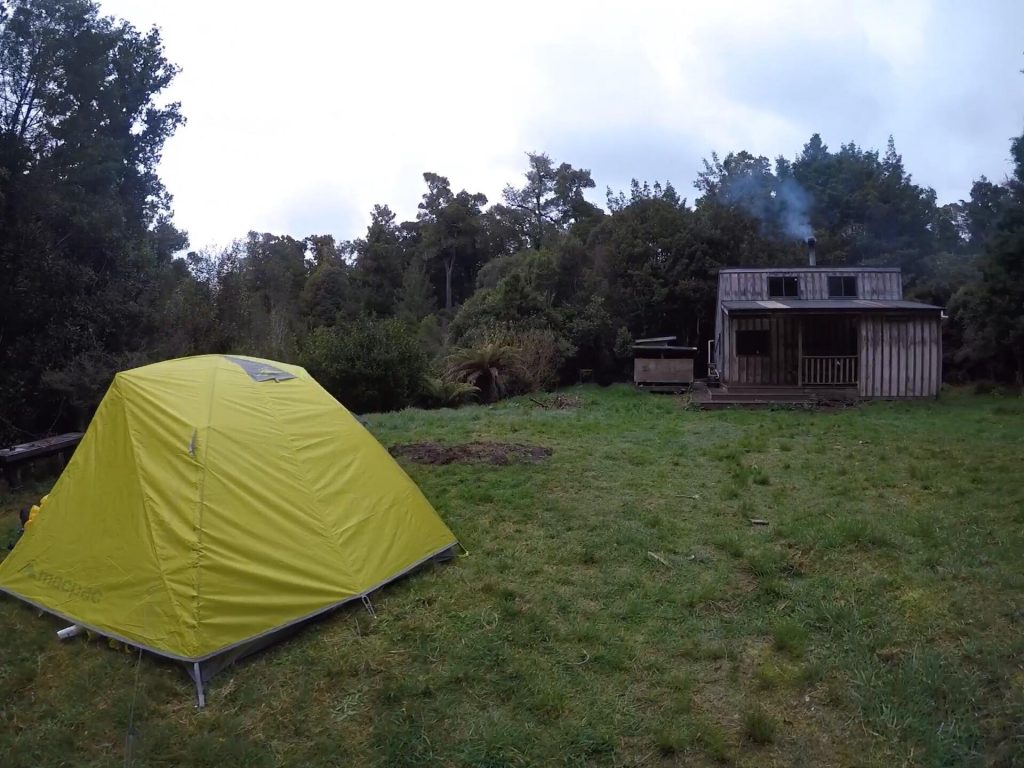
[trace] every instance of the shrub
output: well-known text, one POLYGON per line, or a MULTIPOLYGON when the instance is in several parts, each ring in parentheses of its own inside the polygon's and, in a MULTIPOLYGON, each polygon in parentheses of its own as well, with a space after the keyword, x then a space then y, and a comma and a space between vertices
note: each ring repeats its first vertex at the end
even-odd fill
POLYGON ((452 321, 449 330, 452 341, 463 347, 480 342, 479 335, 493 328, 540 329, 562 327, 562 320, 553 305, 553 276, 548 273, 550 269, 530 268, 534 256, 523 256, 512 260, 518 265, 498 280, 494 288, 486 287, 480 288, 462 305, 452 321))
POLYGON ((510 334, 508 344, 519 350, 519 365, 518 372, 522 383, 526 391, 535 391, 539 389, 552 389, 558 382, 560 368, 565 359, 567 343, 555 331, 548 329, 533 329, 510 334))
POLYGON ((78 429, 83 431, 118 371, 133 368, 149 362, 141 353, 110 354, 99 350, 90 350, 78 354, 67 360, 60 367, 44 371, 40 380, 45 388, 60 395, 70 407, 70 416, 78 429))
POLYGON ((603 300, 598 295, 592 295, 586 303, 563 307, 556 328, 563 329, 569 345, 570 367, 576 371, 580 369, 592 369, 598 381, 610 383, 615 378, 619 378, 623 372, 626 361, 632 359, 632 350, 628 348, 620 359, 616 357, 616 344, 618 329, 608 312, 603 300))
POLYGON ((616 333, 613 350, 616 358, 624 361, 633 359, 633 349, 634 339, 626 326, 619 326, 616 333))
POLYGON ((800 657, 804 652, 808 639, 808 631, 803 625, 793 621, 785 621, 775 626, 773 632, 775 648, 794 657, 800 657))
POLYGON ((479 394, 479 388, 472 384, 454 379, 447 375, 436 377, 427 377, 424 382, 424 402, 429 407, 457 407, 479 394))
POLYGON ((442 327, 438 315, 432 314, 421 319, 416 326, 417 342, 428 358, 435 359, 442 351, 444 344, 442 327))
POLYGON ((759 706, 747 711, 744 717, 744 730, 747 737, 754 743, 763 745, 774 742, 776 728, 776 724, 773 718, 759 706))
POLYGON ((350 409, 358 413, 401 409, 413 403, 422 394, 427 367, 427 359, 417 342, 417 329, 393 318, 381 320, 365 317, 331 327, 317 328, 309 335, 301 351, 301 362, 323 387, 350 409))
POLYGON ((516 328, 512 326, 491 327, 478 336, 488 342, 510 347, 517 351, 517 364, 510 374, 509 391, 520 394, 543 389, 550 389, 557 385, 561 367, 572 349, 565 338, 549 328, 516 328))
POLYGON ((520 327, 512 324, 496 324, 479 328, 464 336, 463 343, 466 348, 481 348, 490 344, 510 348, 515 351, 515 362, 506 370, 504 394, 523 394, 543 389, 551 389, 558 384, 562 367, 572 349, 566 339, 550 328, 520 327))
POLYGON ((477 347, 457 350, 449 357, 447 375, 454 380, 467 383, 478 388, 484 402, 493 402, 503 396, 507 390, 509 381, 519 362, 518 350, 510 346, 490 342, 477 347))

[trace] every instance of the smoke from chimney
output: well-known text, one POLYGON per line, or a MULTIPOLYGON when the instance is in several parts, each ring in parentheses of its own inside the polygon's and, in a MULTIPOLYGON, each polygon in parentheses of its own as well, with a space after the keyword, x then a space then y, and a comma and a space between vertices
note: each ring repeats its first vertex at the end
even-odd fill
POLYGON ((816 244, 816 239, 812 236, 807 238, 806 243, 807 245, 809 266, 816 266, 816 252, 815 248, 816 244))

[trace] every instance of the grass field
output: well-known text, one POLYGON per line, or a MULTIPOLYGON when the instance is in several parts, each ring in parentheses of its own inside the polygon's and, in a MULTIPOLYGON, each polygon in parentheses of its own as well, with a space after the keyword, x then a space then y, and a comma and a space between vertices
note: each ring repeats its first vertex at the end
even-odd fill
MULTIPOLYGON (((427 466, 403 463, 471 554, 449 564, 429 567, 375 595, 376 620, 359 607, 341 610, 274 648, 225 671, 210 684, 208 708, 195 711, 191 684, 181 668, 144 655, 139 666, 133 737, 127 739, 138 657, 83 638, 61 643, 53 635, 61 624, 9 598, 0 598, 0 766, 124 765, 127 742, 137 766, 506 766, 552 765, 923 766, 1024 765, 1024 399, 950 393, 937 402, 885 404, 825 411, 691 411, 679 399, 639 394, 618 386, 572 390, 583 403, 573 410, 543 409, 524 399, 454 411, 409 411, 368 417, 381 442, 500 440, 549 446, 552 456, 536 464, 427 466)), ((47 482, 1 500, 0 543, 16 529, 16 508, 49 487, 47 482)))

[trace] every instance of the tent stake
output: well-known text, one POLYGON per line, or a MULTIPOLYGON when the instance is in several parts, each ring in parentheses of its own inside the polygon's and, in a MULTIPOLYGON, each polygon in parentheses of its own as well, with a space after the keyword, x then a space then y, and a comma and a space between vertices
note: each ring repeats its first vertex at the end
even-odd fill
POLYGON ((201 709, 205 707, 205 697, 201 674, 200 666, 198 662, 193 663, 194 678, 197 692, 197 708, 201 709))
POLYGON ((375 610, 367 595, 362 596, 362 601, 364 605, 371 617, 375 619, 377 618, 375 610))

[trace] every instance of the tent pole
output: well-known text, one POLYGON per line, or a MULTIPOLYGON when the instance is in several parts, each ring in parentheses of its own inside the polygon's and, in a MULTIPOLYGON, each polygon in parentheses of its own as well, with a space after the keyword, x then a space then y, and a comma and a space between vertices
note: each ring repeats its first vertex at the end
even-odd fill
POLYGON ((202 679, 201 676, 200 664, 197 662, 193 662, 193 675, 196 686, 197 696, 197 708, 201 709, 205 707, 205 697, 202 679))

